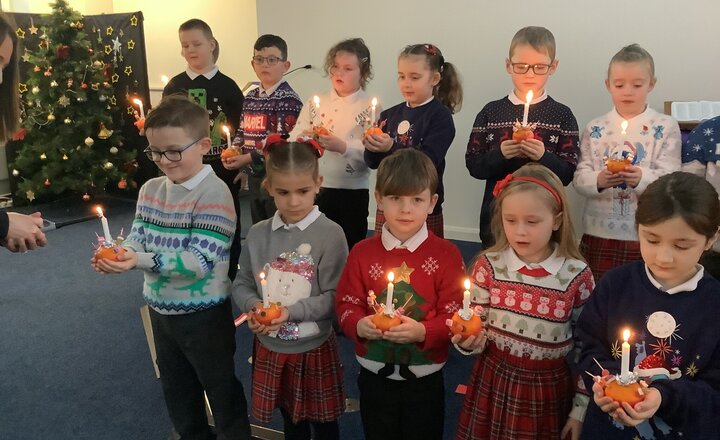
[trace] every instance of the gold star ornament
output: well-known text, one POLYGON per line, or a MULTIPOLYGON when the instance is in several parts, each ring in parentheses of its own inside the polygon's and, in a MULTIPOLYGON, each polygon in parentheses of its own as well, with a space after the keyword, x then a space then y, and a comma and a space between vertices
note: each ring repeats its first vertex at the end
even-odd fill
POLYGON ((32 190, 28 190, 27 192, 26 190, 26 198, 31 202, 35 199, 35 195, 33 191, 32 190))
POLYGON ((18 38, 25 38, 25 32, 22 28, 18 28, 16 31, 16 36, 17 34, 18 38))
POLYGON ((114 30, 112 27, 113 26, 109 26, 108 28, 107 26, 106 32, 106 36, 107 34, 109 36, 113 34, 114 30))
POLYGON ((133 50, 135 46, 135 44, 134 40, 130 39, 127 43, 128 50, 133 50))
POLYGON ((131 26, 137 26, 138 24, 138 18, 134 15, 130 18, 130 22, 131 26))
POLYGON ((404 281, 410 285, 410 277, 411 273, 416 269, 412 268, 409 268, 404 261, 400 266, 395 268, 391 269, 395 276, 395 282, 404 281))
POLYGON ((125 67, 124 72, 127 76, 130 76, 132 73, 132 66, 129 66, 129 65, 125 67))

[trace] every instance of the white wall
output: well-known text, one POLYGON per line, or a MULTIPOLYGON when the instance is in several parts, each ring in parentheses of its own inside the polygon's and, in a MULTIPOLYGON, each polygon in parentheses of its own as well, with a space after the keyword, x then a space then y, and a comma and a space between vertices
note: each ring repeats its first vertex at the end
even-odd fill
MULTIPOLYGON (((617 0, 591 2, 571 0, 506 1, 448 0, 441 2, 429 0, 367 0, 360 2, 321 0, 294 2, 283 0, 262 0, 257 2, 258 33, 276 33, 288 41, 290 58, 295 66, 306 64, 320 66, 329 47, 341 39, 362 36, 371 51, 375 77, 368 87, 370 94, 377 95, 385 108, 400 102, 401 98, 395 83, 397 54, 406 44, 432 42, 442 50, 446 60, 456 64, 464 79, 465 95, 464 109, 455 116, 457 135, 449 154, 445 176, 446 200, 444 207, 446 234, 451 238, 477 239, 477 228, 483 183, 470 177, 464 165, 465 148, 475 115, 487 101, 499 98, 511 90, 511 82, 504 70, 504 62, 511 38, 519 28, 529 25, 545 26, 554 33, 558 45, 559 70, 549 81, 548 90, 553 97, 571 107, 582 129, 588 120, 609 110, 611 102, 603 83, 610 57, 624 45, 636 42, 647 48, 655 58, 658 82, 649 99, 651 106, 662 111, 664 100, 720 100, 720 26, 716 23, 720 13, 720 2, 712 0, 664 0, 632 2, 617 0)), ((303 99, 330 86, 320 69, 295 72, 288 79, 303 99)), ((583 200, 571 194, 577 229, 583 200)), ((373 221, 375 207, 369 209, 373 221)))

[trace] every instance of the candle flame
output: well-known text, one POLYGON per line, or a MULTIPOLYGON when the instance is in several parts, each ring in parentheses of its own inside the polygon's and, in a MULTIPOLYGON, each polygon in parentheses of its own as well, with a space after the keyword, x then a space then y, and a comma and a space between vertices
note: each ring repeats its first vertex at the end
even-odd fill
POLYGON ((394 280, 394 274, 393 272, 389 272, 387 277, 389 282, 392 283, 394 280))
POLYGON ((316 108, 318 108, 320 105, 320 101, 319 96, 316 95, 313 97, 313 101, 316 108))
POLYGON ((227 125, 223 125, 222 128, 222 129, 225 134, 229 134, 230 131, 227 125))
POLYGON ((376 99, 378 98, 374 97, 371 102, 372 107, 375 108, 377 105, 378 100, 376 99))
POLYGON ((103 217, 104 215, 103 216, 103 211, 101 207, 99 206, 96 207, 97 214, 98 212, 99 217, 103 217))
POLYGON ((264 272, 260 272, 259 276, 261 280, 264 280, 266 276, 264 272))
POLYGON ((133 98, 133 103, 135 103, 135 104, 140 106, 141 104, 142 106, 142 101, 140 99, 136 98, 134 100, 133 98))
POLYGON ((528 105, 532 102, 533 98, 534 95, 532 90, 529 90, 526 96, 526 101, 528 105))
POLYGON ((169 81, 169 77, 166 75, 161 75, 161 80, 164 85, 167 85, 169 81))
POLYGON ((471 283, 469 278, 466 278, 464 282, 464 284, 465 290, 469 290, 471 286, 471 283))
POLYGON ((628 126, 628 121, 624 120, 623 120, 621 124, 622 131, 622 135, 624 135, 626 134, 626 130, 628 126))
POLYGON ((628 342, 630 335, 630 331, 629 329, 625 329, 623 332, 623 336, 624 342, 628 342))

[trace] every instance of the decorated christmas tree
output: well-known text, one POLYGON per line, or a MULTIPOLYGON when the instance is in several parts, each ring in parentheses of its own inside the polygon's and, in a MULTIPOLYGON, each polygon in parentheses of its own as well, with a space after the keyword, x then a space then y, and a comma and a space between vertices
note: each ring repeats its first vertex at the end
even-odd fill
POLYGON ((135 154, 134 150, 124 148, 119 130, 120 112, 111 82, 112 66, 106 65, 94 51, 84 27, 82 15, 70 8, 65 0, 56 0, 52 7, 54 12, 45 18, 39 28, 31 27, 29 32, 39 32, 38 49, 26 47, 21 60, 34 66, 26 82, 19 85, 22 107, 22 129, 15 137, 22 142, 12 166, 12 173, 18 181, 18 196, 31 202, 36 198, 47 200, 70 194, 77 194, 87 201, 92 195, 103 191, 107 185, 115 185, 124 190, 127 186, 127 170, 131 170, 135 154))

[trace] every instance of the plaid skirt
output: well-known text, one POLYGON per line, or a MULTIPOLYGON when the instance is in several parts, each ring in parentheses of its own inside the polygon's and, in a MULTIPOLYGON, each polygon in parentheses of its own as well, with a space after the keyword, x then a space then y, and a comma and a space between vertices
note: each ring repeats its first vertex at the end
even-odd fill
POLYGON ((630 241, 607 239, 584 234, 581 241, 580 250, 587 262, 597 283, 602 276, 610 270, 628 263, 641 260, 640 246, 638 241, 630 241))
POLYGON ((571 410, 574 388, 569 370, 563 358, 551 360, 533 360, 520 358, 501 351, 491 342, 484 353, 478 358, 473 369, 460 416, 456 439, 461 440, 523 440, 560 439, 560 434, 571 410))
MULTIPOLYGON (((430 214, 427 218, 426 223, 429 230, 433 232, 437 237, 444 238, 444 225, 443 214, 430 214)), ((385 222, 385 219, 383 211, 377 208, 376 213, 376 217, 374 230, 375 234, 380 234, 382 230, 382 227, 385 222)))
POLYGON ((293 423, 304 421, 324 423, 337 420, 345 409, 345 397, 342 366, 340 360, 337 340, 334 333, 320 346, 307 352, 291 354, 273 352, 265 347, 255 338, 253 361, 252 388, 252 416, 265 423, 269 423, 275 408, 282 408, 291 415, 293 423))

